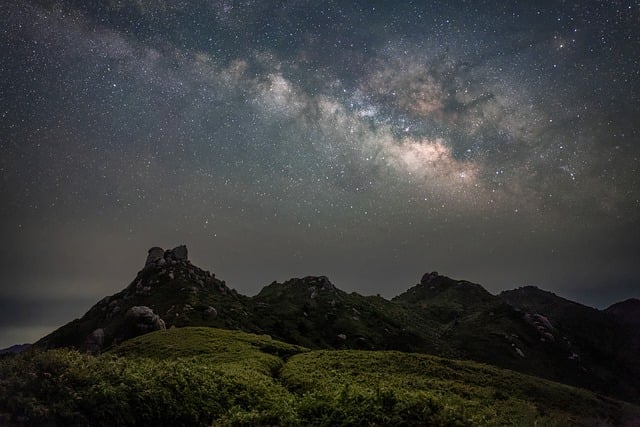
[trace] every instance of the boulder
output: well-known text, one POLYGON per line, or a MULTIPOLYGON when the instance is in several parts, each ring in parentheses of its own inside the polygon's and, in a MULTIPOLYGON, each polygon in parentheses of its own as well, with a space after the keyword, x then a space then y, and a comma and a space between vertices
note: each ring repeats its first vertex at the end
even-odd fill
POLYGON ((124 330, 122 331, 123 339, 127 339, 153 331, 166 329, 164 321, 148 307, 144 306, 132 306, 127 312, 125 316, 125 321, 124 330))
POLYGON ((163 259, 165 253, 163 249, 159 247, 151 247, 148 252, 148 256, 145 263, 145 267, 153 263, 157 263, 159 260, 163 259))
POLYGON ((188 258, 188 251, 186 245, 182 245, 175 247, 172 251, 172 255, 174 260, 180 261, 187 260, 188 258))
POLYGON ((152 309, 146 306, 132 306, 127 312, 126 317, 129 319, 136 319, 144 321, 152 320, 155 315, 152 309))

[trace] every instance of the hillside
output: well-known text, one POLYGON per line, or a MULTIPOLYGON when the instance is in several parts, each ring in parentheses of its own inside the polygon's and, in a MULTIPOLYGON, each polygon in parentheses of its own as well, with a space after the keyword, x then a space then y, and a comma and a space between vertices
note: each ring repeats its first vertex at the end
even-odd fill
MULTIPOLYGON (((544 335, 549 334, 558 345, 565 348, 567 353, 571 353, 571 359, 584 369, 584 373, 573 378, 572 383, 596 389, 608 394, 615 394, 627 399, 637 400, 640 387, 640 357, 638 357, 637 328, 614 316, 615 307, 602 311, 566 299, 533 286, 528 286, 513 290, 502 292, 499 297, 514 307, 526 313, 524 317, 544 335)), ((634 305, 629 307, 618 306, 625 317, 632 316, 634 305)))
POLYGON ((67 324, 35 343, 36 347, 43 348, 71 347, 98 353, 114 344, 146 332, 173 327, 194 326, 202 325, 232 329, 252 330, 248 317, 247 306, 248 298, 239 294, 226 286, 225 282, 218 279, 214 275, 191 264, 186 247, 181 246, 165 251, 158 247, 151 248, 143 269, 139 271, 133 281, 122 291, 104 298, 95 305, 82 317, 67 324))
POLYGON ((620 322, 629 325, 640 325, 640 299, 635 298, 631 298, 624 301, 616 303, 605 309, 605 312, 610 314, 620 322))
MULTIPOLYGON (((627 300, 614 304, 603 311, 608 314, 618 323, 620 324, 626 339, 623 341, 623 351, 632 358, 636 357, 640 352, 640 299, 632 298, 627 300)), ((640 372, 640 365, 637 370, 640 372)))
POLYGON ((422 328, 416 315, 401 305, 391 303, 380 297, 367 297, 354 293, 347 293, 335 287, 327 277, 314 277, 310 276, 300 279, 292 279, 284 283, 275 282, 265 287, 252 299, 255 322, 263 331, 283 340, 314 348, 343 349, 367 349, 371 350, 392 349, 407 351, 420 351, 433 352, 438 350, 435 333, 428 328, 422 328))
POLYGON ((96 357, 68 349, 31 352, 0 359, 0 423, 7 424, 20 420, 30 425, 171 425, 175 426, 220 425, 449 425, 623 425, 640 419, 640 407, 599 396, 591 392, 472 362, 450 360, 428 355, 385 351, 313 351, 274 340, 266 336, 218 329, 186 327, 150 333, 127 341, 96 357))

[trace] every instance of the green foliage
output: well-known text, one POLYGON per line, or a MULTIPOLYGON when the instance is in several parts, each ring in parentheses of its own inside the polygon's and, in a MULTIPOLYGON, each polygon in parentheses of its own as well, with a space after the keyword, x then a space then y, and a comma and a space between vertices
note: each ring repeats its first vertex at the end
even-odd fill
POLYGON ((110 357, 95 358, 67 350, 54 350, 44 353, 7 360, 2 367, 4 410, 37 425, 52 422, 58 425, 197 425, 207 425, 224 414, 228 408, 237 405, 247 408, 259 407, 269 390, 250 383, 231 370, 221 370, 194 359, 184 359, 173 361, 158 361, 150 359, 110 357))
POLYGON ((429 424, 443 424, 461 422, 465 425, 496 425, 533 424, 536 420, 539 425, 565 425, 569 424, 590 425, 596 421, 612 425, 618 425, 625 409, 629 407, 622 403, 597 396, 590 392, 545 380, 472 362, 451 360, 425 355, 393 352, 331 351, 316 351, 295 356, 284 366, 281 376, 297 393, 323 393, 331 399, 331 390, 339 389, 348 391, 363 390, 370 395, 382 391, 392 391, 396 402, 425 402, 426 397, 431 409, 429 424))
POLYGON ((299 418, 304 425, 330 425, 334 426, 373 425, 407 425, 462 426, 467 424, 461 415, 451 410, 428 394, 421 392, 396 391, 392 389, 386 389, 366 387, 352 387, 345 385, 340 389, 333 391, 327 389, 305 393, 298 401, 297 409, 299 418))
POLYGON ((634 416, 640 416, 640 408, 598 396, 590 392, 476 363, 457 361, 424 355, 382 351, 312 351, 273 340, 267 336, 201 327, 176 329, 148 334, 125 342, 97 358, 71 350, 53 350, 27 353, 0 359, 0 422, 21 422, 31 425, 170 425, 174 426, 241 425, 441 425, 619 425, 634 416))

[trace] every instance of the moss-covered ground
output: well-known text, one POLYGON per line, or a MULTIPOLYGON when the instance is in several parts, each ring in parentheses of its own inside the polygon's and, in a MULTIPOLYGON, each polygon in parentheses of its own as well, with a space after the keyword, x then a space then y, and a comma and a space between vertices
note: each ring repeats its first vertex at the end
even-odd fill
POLYGON ((274 340, 267 336, 211 328, 197 327, 155 332, 121 343, 109 352, 96 357, 69 350, 53 350, 0 358, 0 425, 252 425, 620 425, 640 417, 639 407, 600 396, 588 391, 477 363, 458 361, 425 355, 387 351, 324 350, 314 351, 274 340))

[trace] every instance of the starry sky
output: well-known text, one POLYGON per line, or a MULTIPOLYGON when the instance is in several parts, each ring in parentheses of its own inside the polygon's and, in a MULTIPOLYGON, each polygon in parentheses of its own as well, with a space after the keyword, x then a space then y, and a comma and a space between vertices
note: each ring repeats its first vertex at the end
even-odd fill
POLYGON ((393 297, 416 283, 427 270, 479 283, 492 292, 532 284, 598 308, 640 294, 640 5, 639 1, 393 1, 207 0, 0 1, 0 346, 34 340, 83 313, 96 301, 125 287, 143 265, 148 247, 188 245, 192 263, 211 271, 244 294, 252 295, 269 282, 308 275, 326 275, 342 290, 393 297))

